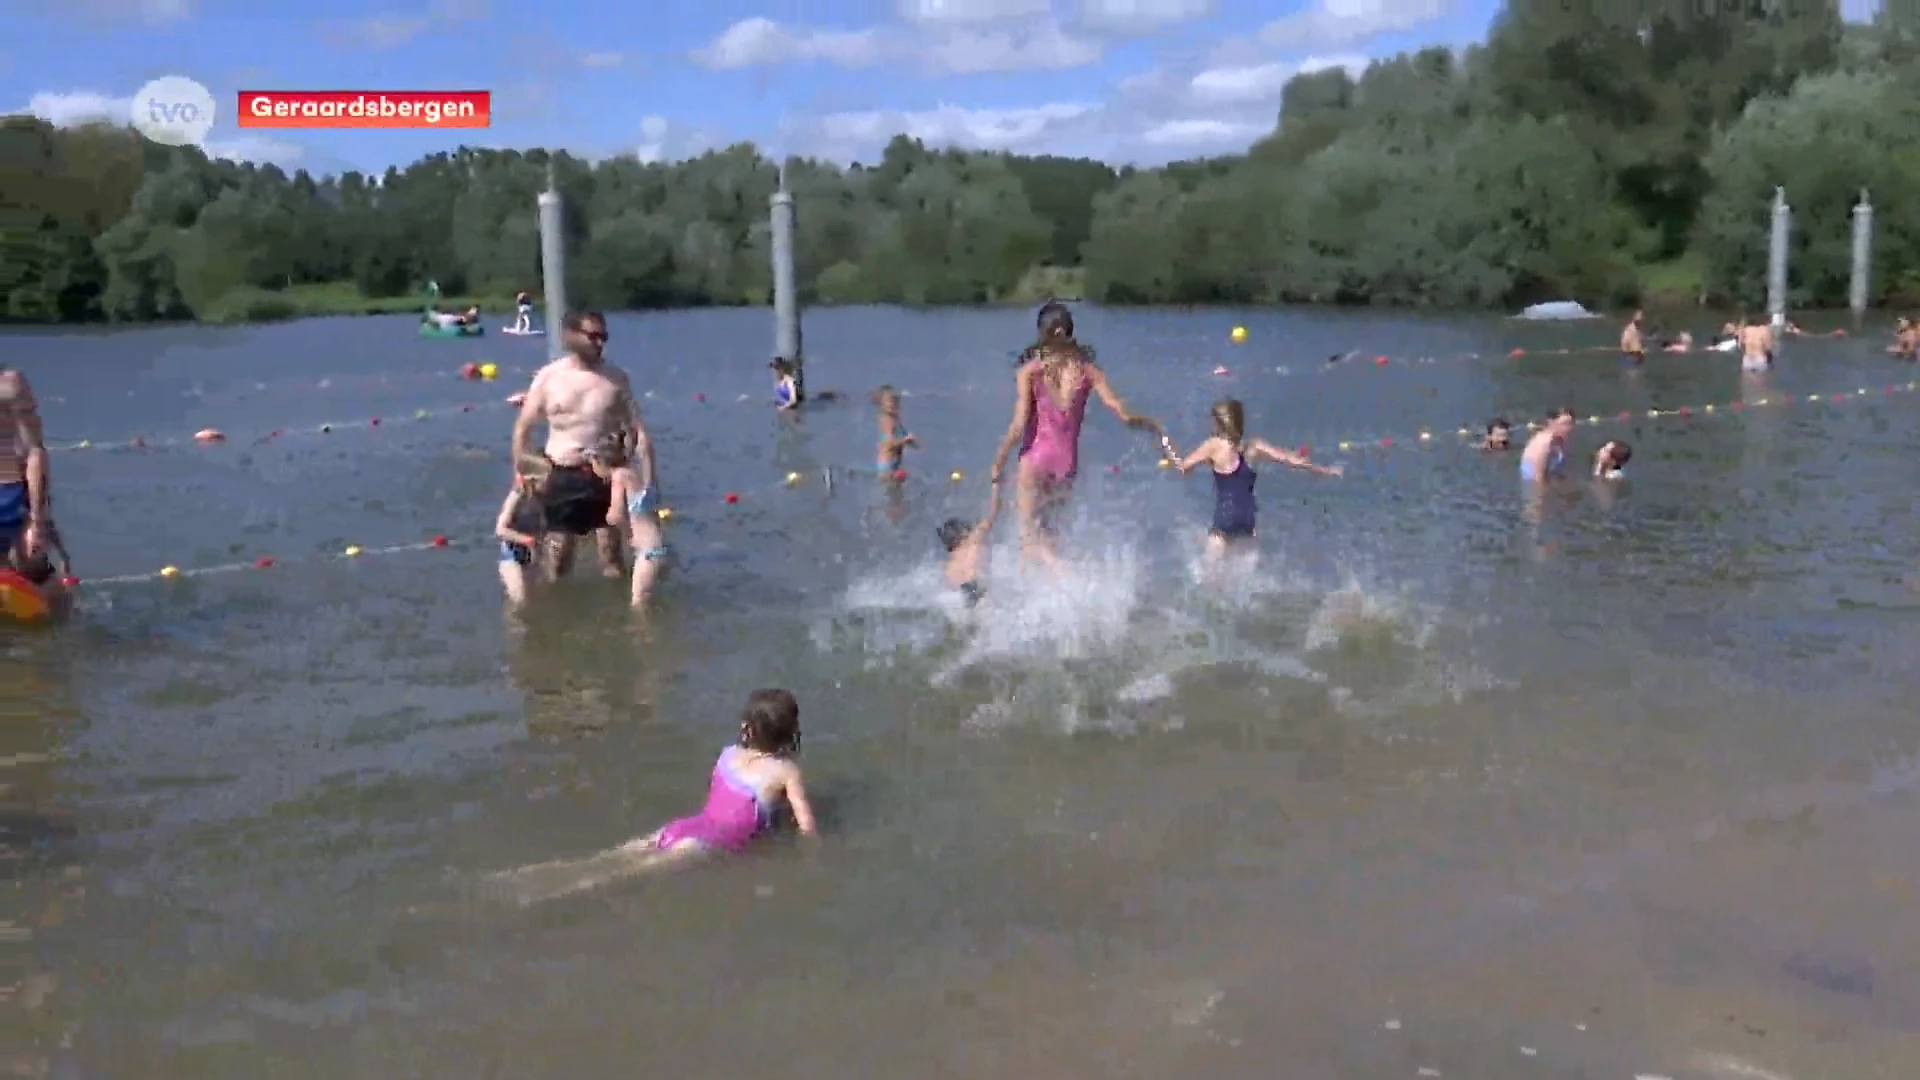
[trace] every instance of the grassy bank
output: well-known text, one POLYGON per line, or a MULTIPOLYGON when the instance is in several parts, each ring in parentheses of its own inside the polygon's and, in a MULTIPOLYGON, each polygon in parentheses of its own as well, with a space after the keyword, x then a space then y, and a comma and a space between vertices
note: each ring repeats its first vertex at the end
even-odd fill
MULTIPOLYGON (((230 292, 197 314, 200 322, 227 325, 334 316, 410 314, 421 312, 425 299, 420 295, 372 298, 364 295, 351 283, 294 286, 278 292, 244 287, 230 292)), ((483 312, 513 312, 512 298, 470 297, 444 297, 439 301, 444 310, 462 310, 477 305, 483 312)))

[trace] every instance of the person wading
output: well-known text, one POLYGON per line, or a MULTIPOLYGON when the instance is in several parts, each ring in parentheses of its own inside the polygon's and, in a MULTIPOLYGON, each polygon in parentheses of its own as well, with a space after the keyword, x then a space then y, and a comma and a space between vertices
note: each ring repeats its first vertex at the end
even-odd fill
POLYGON ((563 339, 569 353, 547 364, 535 374, 512 430, 513 461, 520 462, 530 453, 533 426, 543 423, 548 427, 544 455, 551 465, 544 480, 521 479, 537 496, 545 512, 552 549, 548 575, 563 574, 569 566, 576 537, 596 534, 605 574, 613 578, 626 573, 617 531, 608 528, 613 485, 593 469, 590 454, 609 437, 621 437, 651 503, 655 484, 654 453, 626 373, 604 359, 608 335, 604 316, 597 312, 569 313, 563 321, 563 339))

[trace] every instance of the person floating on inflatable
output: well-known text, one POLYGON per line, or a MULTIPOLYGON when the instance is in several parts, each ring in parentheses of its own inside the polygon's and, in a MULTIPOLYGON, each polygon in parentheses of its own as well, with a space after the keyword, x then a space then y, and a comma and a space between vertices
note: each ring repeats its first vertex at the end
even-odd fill
POLYGON ((0 614, 24 621, 43 619, 64 609, 67 591, 62 583, 53 581, 53 568, 43 552, 51 548, 59 551, 64 564, 67 560, 48 512, 48 465, 37 406, 30 384, 22 373, 0 367, 0 561, 0 614))
POLYGON ((528 292, 522 291, 516 294, 517 319, 513 327, 514 332, 523 334, 528 333, 532 330, 533 305, 531 296, 528 292))

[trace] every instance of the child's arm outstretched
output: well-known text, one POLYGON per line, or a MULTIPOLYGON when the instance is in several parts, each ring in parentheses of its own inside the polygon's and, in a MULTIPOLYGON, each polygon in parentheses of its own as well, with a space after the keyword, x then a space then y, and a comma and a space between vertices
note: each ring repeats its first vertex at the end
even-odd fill
POLYGON ((1250 440, 1246 456, 1256 458, 1263 457, 1276 463, 1322 475, 1339 477, 1344 473, 1340 466, 1322 466, 1314 463, 1304 456, 1292 451, 1280 449, 1261 439, 1250 440))
POLYGON ((1196 467, 1204 463, 1211 463, 1214 459, 1220 440, 1216 437, 1210 437, 1204 441, 1183 459, 1179 461, 1177 466, 1183 475, 1189 473, 1196 467))

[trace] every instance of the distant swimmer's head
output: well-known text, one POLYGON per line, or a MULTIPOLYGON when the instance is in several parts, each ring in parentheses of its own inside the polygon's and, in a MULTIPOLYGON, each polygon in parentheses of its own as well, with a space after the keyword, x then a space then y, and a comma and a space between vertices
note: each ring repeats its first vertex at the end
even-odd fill
POLYGON ((798 752, 802 743, 798 701, 791 692, 783 689, 760 689, 752 692, 742 714, 739 745, 746 749, 774 756, 787 756, 798 752))
POLYGON ((583 360, 597 361, 603 354, 608 335, 605 317, 598 311, 568 312, 562 323, 564 341, 568 349, 583 360))
POLYGON ((1213 436, 1237 445, 1244 439, 1245 425, 1243 404, 1236 399, 1226 398, 1215 402, 1211 409, 1213 436))
POLYGON ((1632 448, 1625 440, 1611 440, 1602 446, 1596 455, 1595 471, 1597 475, 1609 479, 1620 478, 1624 469, 1632 457, 1632 448))
POLYGON ((937 530, 937 536, 944 549, 950 553, 955 551, 973 535, 975 526, 956 518, 947 520, 937 530))
POLYGON ((1563 439, 1570 435, 1575 426, 1575 418, 1570 409, 1563 407, 1550 410, 1546 415, 1546 428, 1556 436, 1563 439))
POLYGON ((901 396, 898 389, 889 384, 883 384, 874 391, 872 397, 873 404, 884 413, 890 414, 899 411, 901 396))
POLYGON ((1504 450, 1509 448, 1511 439, 1511 424, 1505 417, 1497 417, 1488 423, 1485 434, 1485 446, 1490 449, 1504 450))

